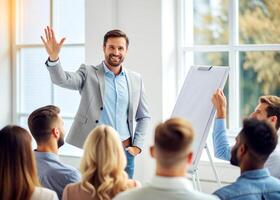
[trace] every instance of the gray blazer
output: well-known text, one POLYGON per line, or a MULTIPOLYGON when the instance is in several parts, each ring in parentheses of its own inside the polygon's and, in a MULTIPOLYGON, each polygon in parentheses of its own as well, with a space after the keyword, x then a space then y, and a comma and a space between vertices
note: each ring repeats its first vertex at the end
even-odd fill
MULTIPOLYGON (((47 68, 53 83, 64 88, 75 90, 79 90, 81 97, 80 104, 73 123, 66 140, 69 143, 82 149, 82 147, 85 140, 90 131, 98 125, 98 121, 100 117, 101 111, 103 108, 105 84, 103 64, 96 66, 82 64, 76 72, 67 72, 63 70, 60 63, 54 66, 49 66, 46 61, 47 68)), ((142 149, 150 118, 146 100, 144 87, 142 79, 139 74, 129 70, 124 69, 127 75, 127 78, 129 94, 129 102, 128 121, 129 129, 132 140, 132 145, 142 149)))

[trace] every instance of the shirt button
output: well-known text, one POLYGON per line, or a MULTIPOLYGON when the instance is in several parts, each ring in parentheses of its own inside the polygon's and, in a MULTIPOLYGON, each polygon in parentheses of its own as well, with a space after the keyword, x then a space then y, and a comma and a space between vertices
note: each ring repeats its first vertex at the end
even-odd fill
POLYGON ((103 110, 103 107, 100 107, 100 110, 103 110))
POLYGON ((100 121, 96 120, 95 122, 98 123, 100 121))

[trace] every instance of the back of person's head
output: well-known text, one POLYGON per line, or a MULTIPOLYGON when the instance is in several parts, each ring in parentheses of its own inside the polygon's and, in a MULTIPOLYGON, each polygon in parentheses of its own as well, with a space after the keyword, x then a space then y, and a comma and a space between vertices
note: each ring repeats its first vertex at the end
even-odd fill
POLYGON ((161 123, 156 127, 155 132, 154 142, 155 154, 157 161, 162 167, 167 168, 173 167, 181 163, 186 163, 186 158, 191 152, 191 145, 193 141, 194 136, 194 132, 191 124, 187 121, 181 118, 172 118, 162 123, 161 123))
POLYGON ((274 150, 275 149, 278 142, 278 137, 274 128, 269 124, 265 121, 261 121, 256 119, 245 119, 243 122, 243 127, 240 133, 240 140, 246 147, 250 155, 249 158, 250 158, 252 162, 259 163, 265 163, 265 162, 269 156, 274 150))
POLYGON ((58 141, 58 145, 59 147, 64 144, 64 142, 63 137, 64 137, 62 120, 59 117, 60 109, 57 107, 52 105, 48 105, 37 109, 30 114, 28 118, 28 125, 31 133, 35 140, 38 145, 43 144, 48 142, 52 133, 53 129, 53 128, 57 127, 61 133, 60 137, 58 141))
POLYGON ((81 161, 82 184, 82 188, 86 191, 90 193, 96 198, 101 200, 106 199, 110 199, 120 192, 125 190, 127 186, 127 175, 124 170, 126 165, 126 160, 123 148, 117 132, 113 128, 104 125, 100 125, 91 131, 86 140, 84 144, 84 154, 81 161))
POLYGON ((278 130, 280 126, 280 97, 271 95, 266 95, 268 96, 262 96, 259 98, 259 102, 262 103, 264 103, 268 105, 266 109, 267 115, 268 117, 275 116, 277 117, 276 128, 276 130, 278 130))
POLYGON ((37 175, 35 162, 31 145, 31 136, 28 131, 18 126, 5 126, 0 132, 0 192, 0 199, 7 200, 18 200, 29 199, 33 192, 35 187, 39 185, 39 183, 37 175))

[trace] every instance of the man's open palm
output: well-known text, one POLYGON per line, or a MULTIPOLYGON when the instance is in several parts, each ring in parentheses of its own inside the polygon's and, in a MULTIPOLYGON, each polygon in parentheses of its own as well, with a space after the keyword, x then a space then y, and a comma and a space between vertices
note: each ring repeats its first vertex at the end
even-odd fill
POLYGON ((48 26, 44 29, 45 33, 45 39, 42 35, 41 38, 44 44, 46 50, 48 54, 51 61, 54 61, 58 59, 59 58, 59 54, 60 50, 63 45, 64 42, 66 38, 62 38, 59 43, 57 42, 53 29, 48 26))

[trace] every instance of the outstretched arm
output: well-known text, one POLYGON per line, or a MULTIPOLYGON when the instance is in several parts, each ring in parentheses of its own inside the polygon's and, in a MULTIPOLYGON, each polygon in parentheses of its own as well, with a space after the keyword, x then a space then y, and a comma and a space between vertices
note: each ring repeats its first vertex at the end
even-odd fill
POLYGON ((75 72, 65 72, 61 66, 59 59, 59 53, 62 47, 65 40, 65 38, 62 38, 58 43, 55 36, 54 30, 48 26, 44 30, 45 34, 45 38, 41 35, 41 39, 44 44, 44 46, 49 56, 49 58, 46 62, 47 68, 50 74, 51 79, 53 83, 61 87, 62 87, 75 90, 81 90, 83 86, 84 82, 86 78, 86 67, 85 65, 81 65, 81 67, 75 72))
POLYGON ((212 101, 217 111, 214 126, 213 135, 212 133, 213 138, 213 142, 214 148, 215 157, 225 160, 230 160, 231 154, 230 152, 231 150, 227 137, 226 125, 225 121, 226 117, 226 109, 227 103, 226 98, 222 91, 223 90, 218 89, 213 95, 212 97, 212 101))

